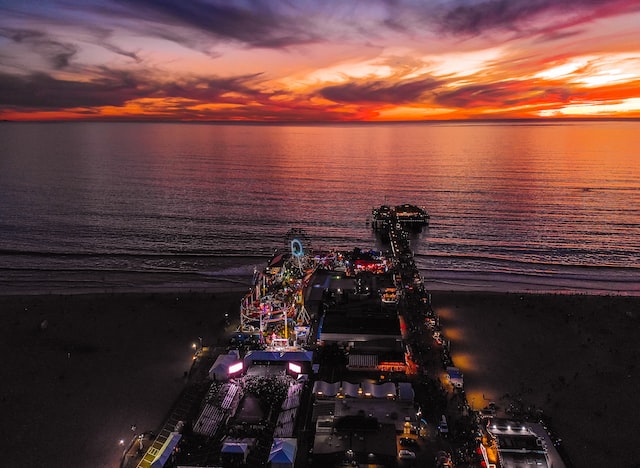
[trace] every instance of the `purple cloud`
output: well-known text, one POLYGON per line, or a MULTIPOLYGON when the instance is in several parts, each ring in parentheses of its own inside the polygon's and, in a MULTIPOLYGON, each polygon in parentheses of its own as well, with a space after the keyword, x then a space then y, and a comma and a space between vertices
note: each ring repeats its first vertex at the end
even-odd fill
POLYGON ((425 78, 420 80, 407 81, 396 83, 379 80, 364 83, 352 82, 323 88, 318 92, 325 98, 336 102, 347 103, 363 103, 400 104, 420 101, 425 93, 434 89, 440 85, 440 82, 431 78, 425 78))
POLYGON ((255 80, 256 75, 226 78, 208 77, 194 77, 180 81, 158 82, 141 71, 133 72, 99 67, 92 72, 95 78, 88 81, 75 81, 58 79, 44 73, 35 73, 28 75, 19 75, 0 73, 0 108, 43 108, 55 110, 84 107, 121 106, 130 100, 142 98, 179 98, 204 103, 236 102, 238 97, 228 98, 224 94, 239 95, 256 100, 267 100, 259 91, 253 89, 247 84, 255 80))
POLYGON ((533 82, 513 80, 514 81, 471 85, 462 87, 450 91, 440 92, 436 94, 435 102, 440 105, 452 108, 469 109, 485 107, 489 107, 498 109, 503 106, 509 107, 526 103, 538 103, 552 100, 556 102, 566 102, 574 95, 570 90, 555 86, 544 86, 533 82))
POLYGON ((312 42, 318 39, 305 25, 307 15, 303 9, 298 9, 295 2, 291 3, 260 1, 237 2, 210 0, 212 1, 198 0, 181 1, 161 0, 125 0, 117 2, 122 9, 101 8, 101 12, 129 16, 134 15, 142 19, 163 24, 186 27, 223 39, 234 40, 256 47, 277 48, 312 42))
MULTIPOLYGON (((565 20, 572 26, 593 19, 594 9, 601 7, 607 7, 601 13, 608 16, 622 12, 637 10, 638 6, 637 2, 626 0, 485 0, 478 1, 467 0, 457 0, 438 14, 440 26, 444 31, 455 34, 479 34, 487 30, 496 29, 502 29, 523 31, 532 28, 524 23, 538 15, 546 13, 557 15, 571 14, 571 20, 556 17, 552 22, 559 28, 565 27, 565 20)), ((545 29, 534 27, 535 31, 545 29)))
POLYGON ((59 70, 69 66, 72 58, 78 53, 78 47, 71 43, 59 41, 50 37, 43 32, 29 29, 20 29, 2 28, 0 31, 0 37, 6 37, 14 42, 24 44, 31 48, 35 53, 41 56, 50 63, 54 69, 59 70))

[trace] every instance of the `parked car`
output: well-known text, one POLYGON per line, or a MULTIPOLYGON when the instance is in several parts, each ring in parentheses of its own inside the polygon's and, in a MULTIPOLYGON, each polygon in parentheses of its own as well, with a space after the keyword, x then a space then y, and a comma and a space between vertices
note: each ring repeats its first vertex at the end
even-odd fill
POLYGON ((398 452, 398 456, 400 459, 411 460, 415 459, 416 458, 416 454, 412 451, 404 449, 403 449, 398 452))
POLYGON ((439 432, 444 435, 448 433, 448 425, 446 417, 443 414, 440 423, 439 421, 438 428, 439 432))

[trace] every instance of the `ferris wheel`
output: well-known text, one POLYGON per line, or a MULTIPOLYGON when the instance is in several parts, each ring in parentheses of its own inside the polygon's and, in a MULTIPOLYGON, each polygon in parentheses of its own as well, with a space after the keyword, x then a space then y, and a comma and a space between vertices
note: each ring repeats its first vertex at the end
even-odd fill
POLYGON ((303 260, 306 253, 305 249, 309 249, 310 241, 303 229, 291 229, 287 235, 287 239, 292 257, 297 263, 297 265, 301 273, 304 273, 303 260))
POLYGON ((295 239, 292 239, 290 244, 292 257, 293 256, 299 258, 303 256, 304 256, 304 248, 301 240, 297 238, 293 238, 295 239))

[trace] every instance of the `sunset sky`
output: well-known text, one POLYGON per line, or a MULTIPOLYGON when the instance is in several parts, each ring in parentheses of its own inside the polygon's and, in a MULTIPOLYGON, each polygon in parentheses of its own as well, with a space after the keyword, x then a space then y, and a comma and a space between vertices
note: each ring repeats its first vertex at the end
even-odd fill
POLYGON ((640 117, 640 0, 291 0, 287 1, 177 0, 51 0, 0 0, 0 120, 220 120, 261 121, 363 121, 569 117, 640 117))

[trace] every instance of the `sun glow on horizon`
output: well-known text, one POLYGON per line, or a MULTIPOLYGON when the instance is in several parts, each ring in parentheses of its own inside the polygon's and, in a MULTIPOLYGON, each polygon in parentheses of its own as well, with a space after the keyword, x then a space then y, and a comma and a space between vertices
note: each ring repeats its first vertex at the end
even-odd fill
POLYGON ((617 103, 610 103, 598 102, 578 104, 571 104, 558 109, 540 111, 539 114, 541 117, 576 116, 613 116, 621 114, 626 114, 635 117, 640 117, 640 98, 630 98, 617 103))

